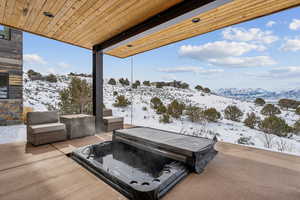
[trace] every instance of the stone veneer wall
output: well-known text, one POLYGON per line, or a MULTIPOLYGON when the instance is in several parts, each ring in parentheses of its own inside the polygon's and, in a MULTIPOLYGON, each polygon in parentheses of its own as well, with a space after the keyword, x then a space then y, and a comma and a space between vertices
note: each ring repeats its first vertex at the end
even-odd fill
POLYGON ((19 99, 11 100, 10 99, 6 100, 1 99, 0 102, 0 125, 10 125, 17 124, 21 123, 22 119, 23 107, 22 100, 19 99))
POLYGON ((21 123, 22 116, 23 110, 23 77, 22 79, 23 73, 23 36, 22 31, 17 30, 13 29, 10 29, 10 35, 9 39, 0 39, 0 72, 8 73, 9 77, 9 82, 8 99, 0 99, 0 125, 9 125, 14 124, 21 123))

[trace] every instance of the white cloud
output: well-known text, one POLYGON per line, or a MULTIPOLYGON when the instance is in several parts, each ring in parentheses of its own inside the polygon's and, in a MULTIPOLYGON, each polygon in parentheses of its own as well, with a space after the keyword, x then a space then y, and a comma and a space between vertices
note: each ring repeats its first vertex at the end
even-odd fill
POLYGON ((287 39, 281 48, 282 50, 287 51, 299 51, 300 49, 300 39, 287 39))
POLYGON ((48 63, 42 58, 42 57, 37 54, 24 54, 23 57, 24 62, 27 64, 41 64, 43 65, 48 63))
POLYGON ((204 69, 200 67, 190 66, 184 66, 182 67, 165 68, 161 68, 157 70, 160 72, 171 73, 190 73, 205 74, 210 74, 223 72, 225 70, 219 69, 204 69))
POLYGON ((47 74, 58 74, 56 70, 54 69, 56 68, 47 68, 46 73, 47 74))
POLYGON ((270 21, 268 22, 267 22, 266 26, 269 27, 271 27, 277 23, 274 21, 270 21))
POLYGON ((300 30, 300 20, 298 19, 293 19, 293 21, 289 24, 289 28, 292 30, 300 30))
POLYGON ((270 44, 278 40, 278 37, 274 35, 273 35, 272 31, 262 31, 261 29, 257 28, 251 28, 247 30, 243 28, 234 28, 231 27, 227 28, 222 32, 223 36, 224 39, 238 41, 250 42, 250 41, 258 43, 270 44))
POLYGON ((53 63, 45 61, 45 59, 41 56, 37 54, 25 54, 23 55, 24 65, 24 69, 27 70, 32 69, 43 74, 50 74, 48 73, 57 74, 66 74, 68 69, 72 66, 65 62, 53 63))
POLYGON ((164 81, 173 81, 179 79, 173 74, 167 74, 163 76, 160 78, 164 81))
POLYGON ((211 64, 219 66, 234 67, 253 67, 270 66, 276 64, 274 60, 268 56, 241 57, 243 55, 249 52, 254 50, 261 51, 265 50, 265 47, 261 45, 247 43, 245 42, 235 42, 221 41, 217 41, 212 43, 207 43, 203 45, 196 46, 188 45, 181 46, 179 50, 180 55, 195 59, 201 61, 207 62, 211 64))
POLYGON ((230 67, 259 67, 270 66, 276 64, 276 63, 273 59, 268 56, 256 56, 252 57, 233 57, 217 58, 209 59, 209 62, 215 65, 225 66, 230 67))
POLYGON ((298 78, 296 79, 300 78, 300 66, 290 66, 286 67, 281 67, 275 68, 265 73, 257 74, 252 74, 260 78, 265 78, 270 79, 268 78, 275 79, 281 79, 298 78))
POLYGON ((58 66, 64 68, 64 69, 72 67, 71 66, 71 65, 67 63, 63 62, 58 63, 58 66))
POLYGON ((179 53, 180 55, 189 57, 200 60, 206 60, 210 58, 226 57, 231 56, 240 56, 244 54, 253 50, 256 50, 261 51, 265 50, 265 47, 260 45, 245 43, 247 42, 237 42, 219 41, 215 41, 217 42, 207 43, 203 45, 195 46, 197 45, 184 45, 180 47, 179 53))

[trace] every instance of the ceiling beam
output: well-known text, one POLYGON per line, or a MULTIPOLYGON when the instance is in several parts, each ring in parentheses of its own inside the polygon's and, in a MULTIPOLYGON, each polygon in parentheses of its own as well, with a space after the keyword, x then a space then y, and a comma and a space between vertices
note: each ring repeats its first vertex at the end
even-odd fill
POLYGON ((133 27, 99 44, 95 45, 99 48, 103 49, 104 53, 108 51, 121 45, 128 44, 132 41, 144 37, 144 36, 158 31, 175 24, 179 23, 179 22, 200 14, 207 11, 225 4, 233 0, 184 0, 184 1, 156 15, 133 27))

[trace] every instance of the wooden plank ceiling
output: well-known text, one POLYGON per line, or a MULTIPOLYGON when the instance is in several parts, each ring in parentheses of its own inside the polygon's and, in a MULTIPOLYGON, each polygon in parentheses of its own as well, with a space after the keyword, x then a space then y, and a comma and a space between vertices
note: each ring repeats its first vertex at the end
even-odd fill
MULTIPOLYGON (((96 44, 103 42, 161 12, 179 3, 183 2, 183 0, 0 0, 0 24, 12 27, 85 48, 90 49, 96 44), (50 12, 54 17, 46 17, 43 12, 50 12)), ((221 6, 184 20, 151 33, 137 37, 125 43, 116 44, 111 48, 106 49, 104 53, 114 56, 123 58, 153 49, 172 43, 219 29, 225 27, 270 14, 286 9, 300 5, 300 0, 233 0, 233 1, 221 6), (193 23, 192 19, 196 17, 201 19, 198 23, 193 23)))
POLYGON ((93 45, 100 43, 130 28, 178 3, 184 0, 0 0, 0 24, 8 26, 32 33, 86 48, 91 49, 93 45), (50 12, 54 17, 46 17, 43 12, 50 12))

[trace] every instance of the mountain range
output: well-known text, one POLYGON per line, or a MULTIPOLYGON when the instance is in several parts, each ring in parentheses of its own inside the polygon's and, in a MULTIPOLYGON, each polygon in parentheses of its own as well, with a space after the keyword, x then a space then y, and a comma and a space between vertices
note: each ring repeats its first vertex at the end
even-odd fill
POLYGON ((287 90, 276 91, 272 91, 260 88, 254 88, 256 89, 250 88, 243 89, 235 88, 223 88, 216 90, 215 93, 221 96, 222 96, 239 99, 242 100, 253 100, 258 97, 266 99, 268 101, 276 101, 283 98, 287 98, 291 99, 300 100, 300 88, 287 90))

